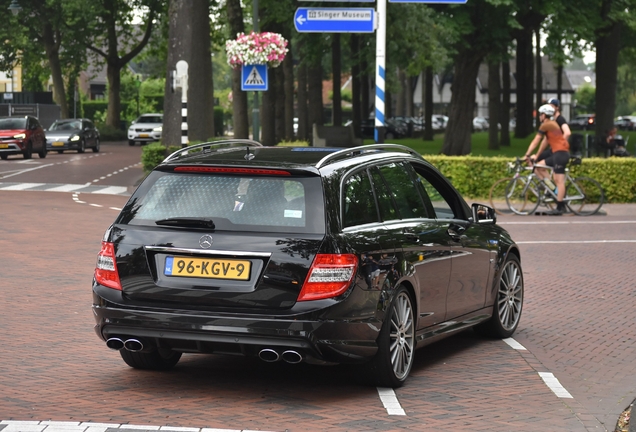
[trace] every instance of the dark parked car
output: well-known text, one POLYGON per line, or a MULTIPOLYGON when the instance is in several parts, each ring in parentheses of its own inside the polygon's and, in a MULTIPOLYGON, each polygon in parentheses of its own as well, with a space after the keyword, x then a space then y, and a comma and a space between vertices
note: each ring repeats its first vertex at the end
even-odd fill
POLYGON ((45 158, 47 154, 46 143, 44 131, 37 118, 29 116, 22 117, 0 117, 0 159, 7 160, 9 155, 20 154, 26 159, 31 159, 33 152, 37 152, 40 158, 45 158))
POLYGON ((595 128, 595 114, 583 114, 577 116, 568 123, 571 129, 576 130, 587 130, 595 128))
POLYGON ((339 150, 326 148, 263 147, 251 141, 236 140, 191 146, 171 154, 142 182, 103 237, 93 281, 93 308, 96 334, 130 366, 142 369, 169 369, 177 363, 183 352, 254 355, 267 362, 310 363, 315 364, 358 363, 354 370, 377 385, 392 387, 403 385, 413 364, 415 349, 473 326, 480 332, 495 337, 511 337, 521 317, 524 289, 519 249, 505 230, 496 224, 494 209, 478 204, 468 205, 445 177, 415 151, 401 145, 381 144, 339 150))
MULTIPOLYGON (((385 139, 404 138, 408 133, 408 129, 406 125, 401 122, 391 119, 387 119, 385 122, 385 139)), ((375 135, 375 119, 371 118, 363 121, 361 126, 363 138, 373 138, 375 135)))
POLYGON ((91 148, 94 153, 100 152, 100 138, 99 131, 89 119, 63 119, 55 121, 46 131, 47 148, 50 152, 54 150, 61 154, 66 150, 77 150, 78 153, 84 153, 87 148, 91 148))

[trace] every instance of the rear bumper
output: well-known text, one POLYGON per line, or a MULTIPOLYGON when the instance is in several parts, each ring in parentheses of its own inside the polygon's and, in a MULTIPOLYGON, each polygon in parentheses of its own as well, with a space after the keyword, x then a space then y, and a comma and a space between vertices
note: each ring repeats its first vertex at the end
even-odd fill
POLYGON ((133 307, 118 305, 107 301, 93 290, 93 310, 96 321, 95 332, 103 340, 113 337, 124 339, 133 338, 143 340, 144 346, 168 348, 176 351, 198 353, 239 354, 256 357, 260 350, 268 348, 281 352, 290 349, 301 352, 306 361, 312 363, 354 363, 367 361, 377 353, 376 342, 382 323, 373 318, 364 320, 347 318, 335 319, 318 319, 317 315, 326 315, 324 310, 319 313, 309 312, 293 315, 265 315, 230 313, 215 313, 203 311, 133 307))

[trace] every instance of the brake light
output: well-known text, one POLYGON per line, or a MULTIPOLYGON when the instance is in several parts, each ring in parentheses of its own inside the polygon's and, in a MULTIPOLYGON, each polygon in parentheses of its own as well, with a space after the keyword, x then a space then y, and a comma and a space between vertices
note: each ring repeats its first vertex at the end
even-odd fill
POLYGON ((335 297, 344 293, 348 288, 356 273, 358 262, 357 256, 352 254, 317 254, 309 271, 309 274, 299 294, 298 301, 303 301, 323 299, 335 297))
POLYGON ((595 121, 594 120, 593 118, 589 118, 588 121, 589 124, 591 124, 595 121))
POLYGON ((117 269, 115 257, 114 246, 111 242, 102 241, 102 246, 98 255, 96 267, 94 276, 96 281, 100 284, 113 289, 122 290, 120 280, 117 269))
POLYGON ((208 172, 213 173, 236 174, 261 175, 274 175, 288 176, 292 175, 288 171, 269 169, 238 168, 232 167, 212 167, 190 166, 182 166, 174 168, 174 172, 208 172))

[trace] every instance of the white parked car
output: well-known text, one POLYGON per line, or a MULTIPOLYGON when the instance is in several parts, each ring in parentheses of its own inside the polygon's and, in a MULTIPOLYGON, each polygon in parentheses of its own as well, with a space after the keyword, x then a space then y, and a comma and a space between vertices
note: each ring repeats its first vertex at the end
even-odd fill
POLYGON ((476 131, 484 131, 488 130, 489 126, 489 124, 486 118, 482 117, 475 117, 473 120, 473 130, 476 131))
POLYGON ((161 140, 162 132, 163 114, 143 114, 131 123, 131 125, 128 129, 128 142, 130 146, 134 146, 138 142, 142 144, 161 140))

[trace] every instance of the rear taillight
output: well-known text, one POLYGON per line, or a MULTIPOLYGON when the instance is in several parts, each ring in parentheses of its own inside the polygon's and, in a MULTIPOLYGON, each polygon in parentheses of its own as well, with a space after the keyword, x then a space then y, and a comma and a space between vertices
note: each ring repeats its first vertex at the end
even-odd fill
POLYGON ((119 290, 122 290, 120 280, 117 269, 115 257, 114 247, 113 243, 102 241, 102 246, 98 255, 96 267, 94 276, 97 283, 107 287, 119 290))
POLYGON ((315 300, 335 297, 344 293, 350 285, 356 273, 358 262, 356 255, 350 254, 317 254, 312 264, 307 278, 304 283, 297 301, 302 301, 315 300))

